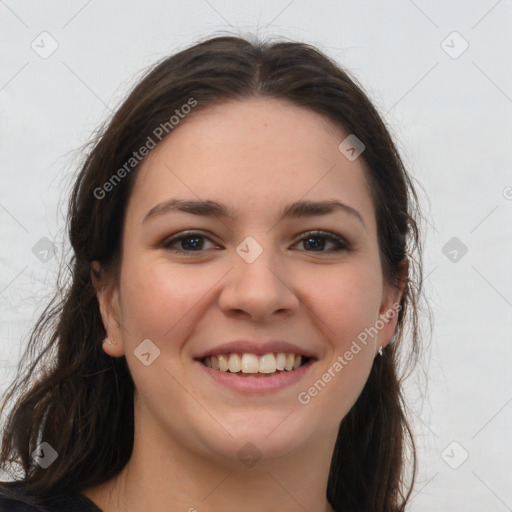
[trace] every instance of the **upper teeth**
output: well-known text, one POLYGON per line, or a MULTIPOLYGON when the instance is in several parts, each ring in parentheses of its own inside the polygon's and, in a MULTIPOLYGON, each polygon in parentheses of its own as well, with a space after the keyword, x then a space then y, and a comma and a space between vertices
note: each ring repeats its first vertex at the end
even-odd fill
POLYGON ((231 354, 222 354, 206 357, 203 361, 205 365, 214 369, 227 372, 228 370, 233 373, 239 372, 246 373, 273 373, 277 370, 294 370, 300 367, 302 363, 302 355, 279 353, 269 353, 259 357, 257 355, 248 353, 240 354, 233 353, 231 354))

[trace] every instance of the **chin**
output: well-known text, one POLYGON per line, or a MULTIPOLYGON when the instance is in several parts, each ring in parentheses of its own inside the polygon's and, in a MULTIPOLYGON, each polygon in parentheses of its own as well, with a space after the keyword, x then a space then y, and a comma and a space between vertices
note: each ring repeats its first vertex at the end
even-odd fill
POLYGON ((216 442, 210 438, 207 442, 213 451, 221 455, 236 459, 237 463, 243 462, 245 457, 254 458, 263 461, 283 457, 307 445, 309 441, 318 436, 325 437, 325 432, 319 432, 315 436, 315 426, 311 424, 311 417, 301 423, 298 412, 290 408, 285 411, 274 412, 266 411, 255 411, 251 413, 236 414, 232 419, 224 416, 223 425, 232 436, 224 435, 216 442))

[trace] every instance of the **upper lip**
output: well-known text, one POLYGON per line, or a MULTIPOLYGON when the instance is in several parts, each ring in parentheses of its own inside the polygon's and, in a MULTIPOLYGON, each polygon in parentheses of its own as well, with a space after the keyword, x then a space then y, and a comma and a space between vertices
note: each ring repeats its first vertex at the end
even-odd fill
POLYGON ((229 342, 206 349, 195 356, 195 359, 202 359, 206 357, 214 355, 236 353, 241 354, 248 353, 260 356, 271 353, 292 353, 296 355, 303 355, 310 358, 316 358, 313 352, 297 345, 283 340, 266 340, 262 341, 244 340, 237 340, 229 342))

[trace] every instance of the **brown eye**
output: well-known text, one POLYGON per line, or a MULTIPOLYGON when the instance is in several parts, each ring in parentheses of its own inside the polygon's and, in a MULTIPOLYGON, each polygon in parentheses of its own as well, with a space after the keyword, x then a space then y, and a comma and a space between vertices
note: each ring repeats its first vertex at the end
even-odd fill
POLYGON ((168 249, 183 253, 201 252, 204 247, 205 239, 213 243, 208 237, 198 232, 190 232, 188 233, 181 234, 172 237, 166 240, 162 243, 162 247, 168 249), (178 248, 174 248, 177 244, 178 248))
POLYGON ((308 232, 300 239, 298 243, 302 242, 304 247, 308 247, 313 250, 307 250, 307 252, 335 252, 346 251, 350 249, 347 243, 340 237, 331 233, 320 231, 308 232), (324 251, 326 243, 330 243, 334 245, 334 249, 324 251))

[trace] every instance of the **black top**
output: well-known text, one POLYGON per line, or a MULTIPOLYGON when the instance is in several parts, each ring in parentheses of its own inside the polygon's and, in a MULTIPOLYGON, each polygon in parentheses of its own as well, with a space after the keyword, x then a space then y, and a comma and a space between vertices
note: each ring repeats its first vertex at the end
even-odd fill
POLYGON ((0 512, 103 512, 91 500, 84 495, 76 491, 69 492, 48 498, 43 500, 35 501, 20 495, 15 499, 8 498, 2 495, 0 490, 0 512))

